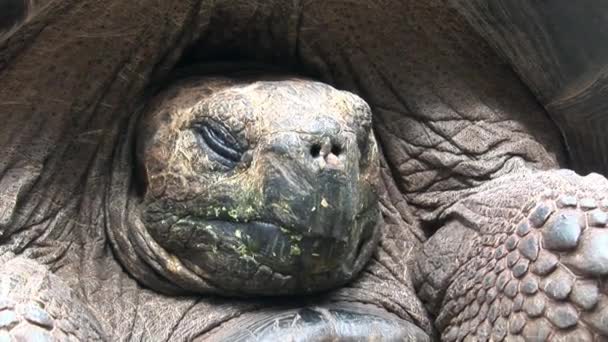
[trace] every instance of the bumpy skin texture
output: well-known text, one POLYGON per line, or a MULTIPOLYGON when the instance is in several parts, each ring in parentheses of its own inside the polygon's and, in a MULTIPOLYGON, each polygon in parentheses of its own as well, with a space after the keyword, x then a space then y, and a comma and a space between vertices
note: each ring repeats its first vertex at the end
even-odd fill
POLYGON ((86 305, 79 301, 73 291, 60 279, 38 264, 28 259, 5 256, 0 273, 0 340, 5 341, 48 341, 52 340, 69 341, 104 341, 106 337, 99 324, 94 318, 86 305))
MULTIPOLYGON (((270 339, 286 335, 302 339, 363 339, 375 335, 387 340, 451 339, 457 326, 473 340, 495 339, 594 338, 601 341, 605 334, 605 282, 603 249, 593 243, 603 241, 602 215, 587 205, 592 197, 603 211, 604 177, 586 178, 546 169, 571 168, 560 131, 573 128, 552 119, 529 90, 457 11, 441 0, 320 1, 182 0, 34 1, 10 0, 12 16, 0 24, 0 193, 0 254, 12 269, 2 270, 5 279, 26 279, 34 273, 50 276, 37 292, 51 291, 51 297, 40 299, 9 281, 7 300, 16 304, 0 311, 1 317, 16 317, 18 324, 1 328, 3 338, 26 327, 63 337, 60 321, 76 321, 75 327, 88 330, 85 335, 72 334, 76 339, 103 338, 110 340, 162 340, 270 339), (380 152, 380 182, 378 186, 383 222, 379 245, 361 274, 345 286, 314 297, 273 299, 243 299, 197 294, 173 295, 165 277, 151 270, 143 283, 135 279, 139 263, 117 255, 123 253, 137 257, 138 253, 111 236, 114 228, 124 225, 138 203, 137 192, 142 180, 135 159, 136 115, 150 102, 153 85, 169 86, 171 71, 180 65, 228 57, 278 64, 361 96, 370 106, 380 152), (36 305, 50 316, 53 323, 36 324, 23 315, 20 303, 36 305), (552 215, 526 235, 517 235, 519 224, 537 222, 536 211, 544 202, 552 215), (522 255, 501 271, 508 244, 522 255), (568 231, 566 249, 556 237, 555 229, 568 231), (497 270, 512 283, 501 293, 497 270), (554 268, 538 275, 544 256, 554 268), (70 304, 52 312, 54 297, 70 304), (545 187, 558 193, 543 198, 545 187), (534 241, 538 241, 538 256, 534 259, 534 241), (491 288, 480 290, 485 278, 491 288), (565 224, 553 224, 564 214, 565 224), (580 223, 568 217, 586 218, 580 223)), ((576 95, 576 107, 595 103, 584 90, 576 95)), ((605 160, 605 156, 593 148, 585 160, 605 160)))
POLYGON ((596 173, 583 178, 570 171, 548 171, 518 174, 490 182, 482 187, 478 193, 460 201, 444 214, 445 225, 427 243, 420 258, 417 285, 419 294, 437 316, 436 326, 442 333, 442 340, 451 341, 471 339, 500 341, 504 340, 599 341, 608 339, 608 318, 606 280, 608 273, 608 232, 605 227, 608 222, 606 194, 608 182, 596 173))

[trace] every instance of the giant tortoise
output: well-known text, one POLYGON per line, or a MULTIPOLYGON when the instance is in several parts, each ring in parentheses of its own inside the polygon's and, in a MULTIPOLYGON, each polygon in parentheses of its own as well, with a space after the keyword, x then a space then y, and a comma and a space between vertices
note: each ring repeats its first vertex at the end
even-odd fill
POLYGON ((605 42, 608 6, 601 1, 387 0, 371 1, 193 0, 3 0, 0 7, 0 340, 133 341, 365 340, 400 341, 599 341, 608 339, 608 197, 605 99, 608 52, 605 42))

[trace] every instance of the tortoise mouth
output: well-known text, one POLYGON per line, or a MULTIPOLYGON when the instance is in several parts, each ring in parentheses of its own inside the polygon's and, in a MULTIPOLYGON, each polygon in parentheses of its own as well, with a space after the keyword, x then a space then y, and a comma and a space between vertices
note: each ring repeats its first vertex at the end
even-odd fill
POLYGON ((362 209, 350 222, 340 222, 338 227, 330 227, 330 229, 319 230, 273 219, 260 219, 244 222, 221 218, 222 219, 194 216, 188 216, 178 219, 165 230, 167 234, 159 235, 153 233, 159 229, 152 229, 151 233, 157 241, 175 255, 186 258, 198 264, 198 259, 206 269, 214 260, 213 255, 231 255, 245 260, 249 259, 267 265, 277 272, 288 274, 301 271, 302 267, 309 268, 311 273, 322 273, 334 269, 344 262, 343 257, 348 256, 356 257, 359 251, 353 253, 352 249, 358 248, 374 234, 375 222, 368 218, 377 216, 378 207, 373 205, 362 209), (323 234, 318 231, 335 232, 340 230, 341 234, 323 234))
POLYGON ((324 260, 332 260, 338 255, 342 254, 347 246, 347 237, 339 240, 329 237, 312 236, 303 234, 296 230, 284 228, 286 226, 264 221, 236 222, 223 220, 190 219, 180 219, 175 225, 187 226, 193 232, 185 245, 185 249, 171 251, 178 255, 192 259, 200 259, 207 267, 212 258, 200 258, 201 253, 232 255, 241 259, 251 259, 270 266, 278 272, 287 273, 292 273, 294 264, 300 259, 308 256, 324 260))
POLYGON ((333 288, 350 280, 366 263, 377 242, 380 222, 381 222, 378 205, 365 208, 350 222, 341 222, 341 228, 345 234, 339 238, 311 233, 301 227, 284 228, 289 224, 280 224, 267 220, 257 220, 246 222, 239 222, 223 219, 209 219, 192 215, 178 219, 172 224, 162 229, 166 234, 158 234, 160 226, 144 224, 146 229, 158 244, 169 253, 177 257, 185 267, 215 287, 231 295, 282 295, 319 292, 333 288))

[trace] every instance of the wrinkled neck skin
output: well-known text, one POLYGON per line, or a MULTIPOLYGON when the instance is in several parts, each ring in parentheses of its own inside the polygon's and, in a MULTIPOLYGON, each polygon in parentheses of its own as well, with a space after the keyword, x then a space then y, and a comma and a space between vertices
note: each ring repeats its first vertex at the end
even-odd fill
MULTIPOLYGON (((156 289, 168 294, 175 295, 188 291, 170 282, 163 273, 167 269, 171 269, 177 260, 172 260, 173 256, 167 255, 147 232, 141 221, 128 214, 140 211, 135 187, 138 182, 135 178, 133 167, 136 163, 135 154, 135 144, 138 115, 134 115, 125 128, 124 140, 117 150, 116 157, 113 161, 113 169, 112 174, 117 176, 111 179, 110 187, 111 191, 107 194, 109 203, 113 203, 117 205, 107 207, 105 215, 108 219, 106 226, 107 232, 115 254, 120 259, 124 266, 132 275, 145 283, 154 284, 156 289)), ((195 276, 191 274, 191 281, 195 283, 195 276)))

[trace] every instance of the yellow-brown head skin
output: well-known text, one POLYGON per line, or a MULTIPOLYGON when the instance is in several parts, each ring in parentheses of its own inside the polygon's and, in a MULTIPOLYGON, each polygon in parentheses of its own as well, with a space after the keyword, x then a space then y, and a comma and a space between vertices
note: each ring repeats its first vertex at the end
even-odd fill
POLYGON ((137 143, 138 175, 141 185, 141 202, 133 228, 154 239, 145 244, 161 258, 171 259, 165 271, 175 283, 186 276, 188 284, 177 284, 192 291, 233 295, 275 295, 317 292, 341 285, 353 278, 369 259, 379 237, 380 215, 375 190, 378 179, 378 160, 376 144, 371 129, 371 113, 367 104, 357 96, 322 83, 296 77, 248 77, 229 78, 213 77, 185 79, 160 94, 139 121, 137 143))

